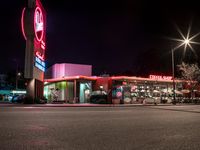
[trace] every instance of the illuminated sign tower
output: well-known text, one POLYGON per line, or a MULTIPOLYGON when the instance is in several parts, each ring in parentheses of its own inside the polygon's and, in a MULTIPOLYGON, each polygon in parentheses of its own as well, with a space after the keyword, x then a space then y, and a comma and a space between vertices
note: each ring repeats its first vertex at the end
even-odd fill
POLYGON ((37 98, 41 98, 43 95, 43 85, 45 66, 45 61, 46 41, 46 13, 40 1, 41 0, 28 0, 27 6, 23 9, 22 14, 21 20, 22 32, 24 37, 26 41, 25 60, 25 68, 24 73, 25 77, 29 80, 27 87, 27 91, 28 95, 32 97, 33 99, 37 98))

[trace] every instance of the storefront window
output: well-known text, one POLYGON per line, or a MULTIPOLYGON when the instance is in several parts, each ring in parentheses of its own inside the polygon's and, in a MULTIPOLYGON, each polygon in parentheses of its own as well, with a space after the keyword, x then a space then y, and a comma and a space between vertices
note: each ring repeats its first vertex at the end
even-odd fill
POLYGON ((49 103, 50 102, 62 100, 62 101, 66 99, 66 90, 67 86, 66 81, 61 81, 63 82, 58 82, 49 84, 44 86, 44 95, 47 99, 49 103))

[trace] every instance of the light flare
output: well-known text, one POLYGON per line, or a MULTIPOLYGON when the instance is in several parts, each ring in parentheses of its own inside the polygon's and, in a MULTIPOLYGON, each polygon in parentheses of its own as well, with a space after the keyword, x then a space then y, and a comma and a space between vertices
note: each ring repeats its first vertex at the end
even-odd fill
POLYGON ((181 37, 181 39, 175 38, 170 38, 170 40, 176 41, 180 43, 175 47, 173 49, 174 51, 178 49, 183 46, 184 46, 183 57, 185 57, 185 54, 188 48, 194 53, 195 57, 197 57, 197 55, 192 45, 194 44, 195 45, 200 45, 200 43, 196 41, 193 41, 196 37, 200 35, 200 32, 196 33, 198 34, 191 35, 191 29, 192 23, 190 23, 188 29, 186 36, 183 33, 180 28, 176 25, 175 25, 177 30, 181 37))

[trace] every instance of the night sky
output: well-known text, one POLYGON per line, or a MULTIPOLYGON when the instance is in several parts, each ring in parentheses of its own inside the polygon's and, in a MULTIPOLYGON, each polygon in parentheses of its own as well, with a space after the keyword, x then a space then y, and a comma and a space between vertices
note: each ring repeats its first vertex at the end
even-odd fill
MULTIPOLYGON (((119 1, 115 0, 95 0, 91 1, 87 0, 41 0, 47 12, 47 66, 57 63, 67 63, 90 64, 93 66, 93 75, 99 75, 105 73, 113 75, 131 75, 144 76, 150 74, 162 74, 171 75, 171 53, 170 49, 178 43, 169 40, 168 37, 181 38, 175 27, 176 23, 185 35, 189 24, 192 20, 192 26, 191 35, 200 31, 200 15, 199 6, 197 2, 191 0, 187 2, 183 1, 170 0, 166 1, 134 0, 123 0, 119 1)), ((1 1, 1 8, 0 12, 1 22, 1 38, 0 73, 4 73, 14 71, 18 62, 19 67, 22 71, 24 65, 25 41, 22 35, 20 22, 21 12, 27 0, 11 0, 9 1, 1 1)), ((182 60, 189 61, 198 61, 198 59, 194 59, 192 52, 188 50, 185 58, 182 58, 182 52, 180 47, 175 53, 176 65, 182 60)), ((200 45, 194 47, 199 57, 200 45)), ((198 37, 194 41, 200 41, 198 37)))

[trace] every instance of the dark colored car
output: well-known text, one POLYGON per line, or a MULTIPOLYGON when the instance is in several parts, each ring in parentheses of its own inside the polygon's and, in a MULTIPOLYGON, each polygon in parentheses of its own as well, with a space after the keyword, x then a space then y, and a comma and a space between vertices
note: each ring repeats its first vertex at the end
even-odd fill
POLYGON ((104 91, 93 91, 90 97, 90 103, 99 104, 106 104, 107 102, 108 96, 106 92, 104 91))
POLYGON ((14 95, 12 98, 11 102, 14 103, 24 103, 26 96, 26 94, 21 94, 23 95, 14 95))

